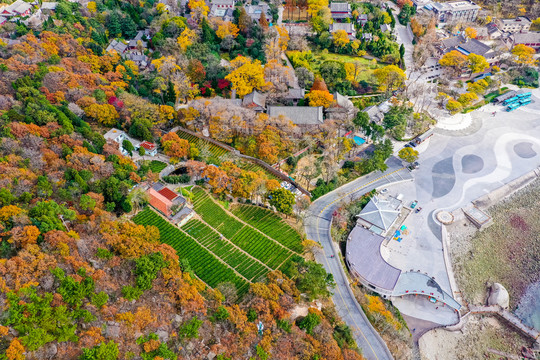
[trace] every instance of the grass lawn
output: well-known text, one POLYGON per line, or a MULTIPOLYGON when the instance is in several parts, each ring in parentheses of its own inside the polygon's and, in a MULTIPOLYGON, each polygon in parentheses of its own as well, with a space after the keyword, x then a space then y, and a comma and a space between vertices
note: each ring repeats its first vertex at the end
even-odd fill
POLYGON ((355 56, 330 53, 325 54, 321 52, 312 52, 314 57, 315 61, 311 63, 312 68, 314 72, 318 72, 319 68, 321 64, 327 61, 337 61, 343 63, 352 63, 357 62, 361 64, 362 68, 356 80, 361 81, 373 82, 372 76, 375 69, 380 68, 386 65, 377 63, 374 68, 372 61, 361 57, 355 56))
POLYGON ((153 173, 157 173, 159 174, 166 166, 167 168, 167 164, 163 162, 155 160, 152 160, 150 163, 150 169, 153 173))

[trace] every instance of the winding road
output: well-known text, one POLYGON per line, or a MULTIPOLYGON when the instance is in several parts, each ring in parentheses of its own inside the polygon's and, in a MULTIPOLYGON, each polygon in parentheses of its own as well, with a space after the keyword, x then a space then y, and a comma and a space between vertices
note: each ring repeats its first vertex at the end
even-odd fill
POLYGON ((330 255, 338 255, 339 251, 331 240, 330 230, 332 215, 343 200, 349 202, 374 189, 393 183, 413 180, 408 170, 403 168, 400 160, 392 158, 387 161, 388 169, 383 173, 379 172, 366 175, 340 187, 313 202, 309 210, 309 214, 305 220, 305 227, 307 238, 319 242, 323 248, 315 254, 317 261, 321 263, 329 273, 333 274, 336 285, 334 289, 333 301, 340 316, 352 328, 355 339, 365 358, 369 360, 384 360, 393 358, 384 341, 370 323, 353 295, 348 279, 338 256, 330 259, 330 255))

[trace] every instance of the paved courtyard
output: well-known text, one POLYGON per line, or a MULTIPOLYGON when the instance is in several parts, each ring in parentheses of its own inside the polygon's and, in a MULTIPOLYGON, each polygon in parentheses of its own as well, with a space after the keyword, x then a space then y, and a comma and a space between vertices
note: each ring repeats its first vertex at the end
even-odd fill
MULTIPOLYGON (((453 294, 453 278, 448 276, 442 244, 441 227, 434 219, 434 215, 442 209, 452 211, 467 205, 472 201, 533 170, 540 166, 540 91, 533 90, 533 103, 523 109, 507 112, 501 107, 492 106, 470 113, 471 123, 478 124, 458 131, 439 130, 420 148, 419 169, 413 171, 414 182, 397 184, 388 187, 389 194, 402 194, 405 207, 413 201, 418 199, 418 206, 423 208, 420 213, 411 213, 404 224, 410 232, 399 242, 393 240, 381 248, 381 253, 390 264, 402 270, 419 272, 433 278, 444 291, 453 294), (497 111, 495 116, 490 115, 493 111, 497 111)), ((395 303, 404 314, 427 320, 422 313, 431 306, 429 302, 423 302, 421 306, 405 306, 403 300, 395 303)), ((439 323, 446 318, 428 319, 439 323)))

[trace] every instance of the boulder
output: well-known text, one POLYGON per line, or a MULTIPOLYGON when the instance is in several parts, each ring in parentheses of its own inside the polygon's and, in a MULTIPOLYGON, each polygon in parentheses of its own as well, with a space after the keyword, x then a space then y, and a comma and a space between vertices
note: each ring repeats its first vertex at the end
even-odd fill
POLYGON ((491 306, 492 305, 498 305, 505 309, 509 309, 509 296, 508 292, 504 287, 504 286, 498 283, 494 283, 490 288, 489 295, 487 301, 487 305, 491 306))
POLYGON ((110 321, 109 321, 106 328, 105 332, 105 336, 109 338, 117 338, 120 334, 120 324, 116 322, 110 321))

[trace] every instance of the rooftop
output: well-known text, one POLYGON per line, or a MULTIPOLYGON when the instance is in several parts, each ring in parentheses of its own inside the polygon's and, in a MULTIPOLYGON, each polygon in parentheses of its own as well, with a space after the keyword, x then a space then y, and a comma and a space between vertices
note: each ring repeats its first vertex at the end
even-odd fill
POLYGON ((514 37, 514 43, 519 44, 540 44, 540 32, 531 32, 527 33, 517 33, 513 35, 514 37))
POLYGON ((348 33, 350 33, 354 31, 354 28, 352 23, 334 23, 330 25, 330 32, 334 32, 340 30, 344 30, 348 33))
POLYGON ((522 16, 518 16, 518 17, 511 19, 501 19, 500 22, 506 25, 507 24, 511 24, 515 23, 528 24, 532 23, 531 20, 526 17, 522 16))
POLYGON ((259 107, 264 108, 265 106, 266 100, 266 96, 255 90, 245 96, 242 101, 242 105, 249 108, 255 108, 259 107))
POLYGON ((380 234, 388 231, 399 215, 401 210, 401 201, 393 197, 383 198, 379 196, 374 196, 370 201, 358 215, 358 223, 365 225, 372 231, 380 234))
POLYGON ((346 249, 347 254, 346 257, 349 264, 352 269, 363 278, 370 283, 379 288, 391 291, 394 289, 402 271, 392 266, 385 261, 380 252, 380 248, 385 238, 366 229, 360 226, 355 226, 349 236, 346 249))
POLYGON ((330 8, 331 12, 350 12, 351 10, 351 6, 349 3, 345 2, 333 2, 331 3, 330 4, 330 8))
POLYGON ((299 125, 319 125, 324 123, 323 114, 323 107, 297 106, 268 106, 268 115, 272 117, 284 116, 290 119, 294 124, 299 125))

